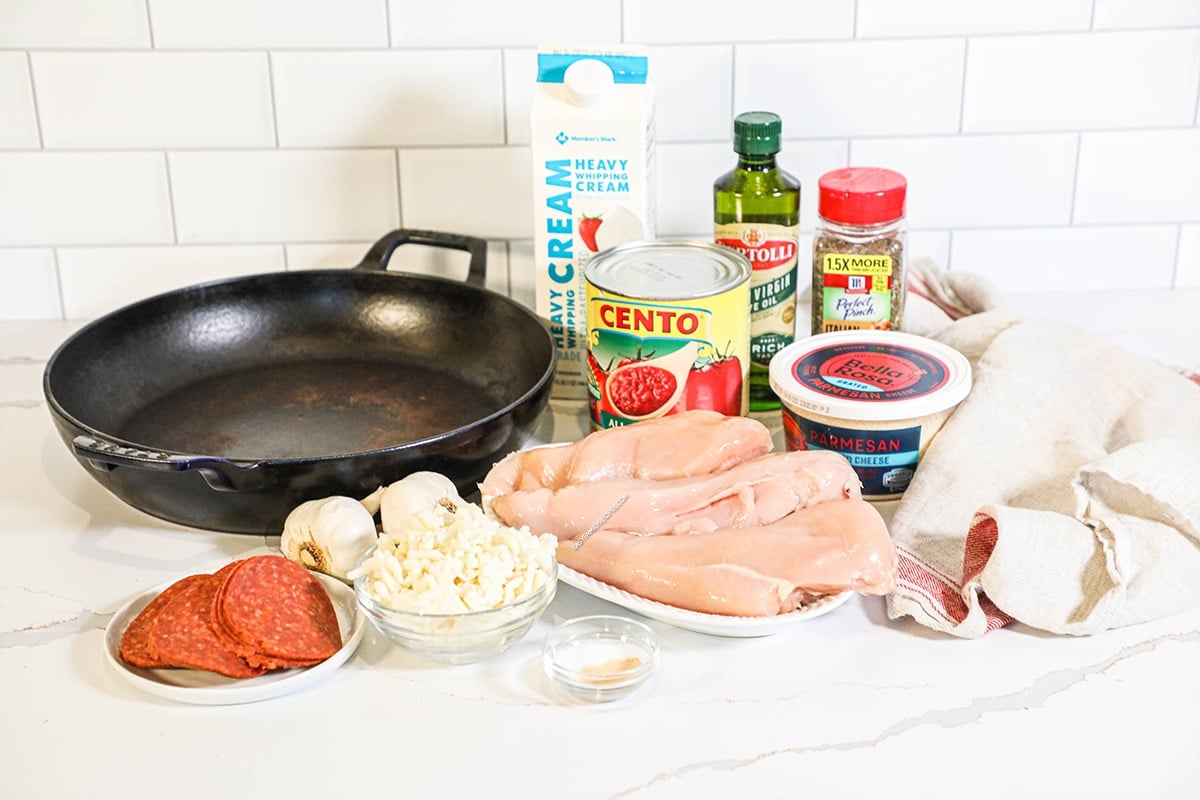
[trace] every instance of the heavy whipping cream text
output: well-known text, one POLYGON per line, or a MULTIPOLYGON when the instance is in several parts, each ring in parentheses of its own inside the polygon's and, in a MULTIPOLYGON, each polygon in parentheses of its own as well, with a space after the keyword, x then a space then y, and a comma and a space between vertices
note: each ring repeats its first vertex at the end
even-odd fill
POLYGON ((575 173, 574 187, 577 191, 591 193, 629 193, 630 187, 628 168, 628 159, 576 159, 574 163, 575 173))
POLYGON ((548 319, 550 332, 559 351, 559 359, 565 361, 579 361, 579 338, 578 289, 576 284, 574 219, 572 205, 572 176, 569 159, 546 160, 544 184, 553 194, 547 193, 545 203, 544 273, 549 280, 543 312, 548 319))

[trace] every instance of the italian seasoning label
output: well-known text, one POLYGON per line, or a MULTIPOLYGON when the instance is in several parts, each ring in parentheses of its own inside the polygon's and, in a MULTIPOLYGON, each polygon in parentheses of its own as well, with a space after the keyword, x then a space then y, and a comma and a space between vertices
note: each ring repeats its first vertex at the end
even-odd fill
POLYGON ((889 255, 857 255, 826 253, 822 260, 823 286, 823 332, 853 329, 876 329, 889 327, 892 313, 893 261, 889 255))
POLYGON ((774 354, 795 340, 795 305, 799 226, 739 222, 714 225, 714 238, 717 243, 735 250, 745 256, 752 266, 750 285, 750 362, 766 368, 774 354))

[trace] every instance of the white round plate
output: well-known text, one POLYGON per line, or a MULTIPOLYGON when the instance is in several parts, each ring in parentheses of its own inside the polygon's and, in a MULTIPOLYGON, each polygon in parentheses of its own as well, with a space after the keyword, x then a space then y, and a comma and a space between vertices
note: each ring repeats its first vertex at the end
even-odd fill
POLYGON ((342 582, 323 574, 313 573, 322 583, 329 595, 338 618, 343 647, 328 659, 312 667, 276 670, 254 678, 236 679, 201 670, 179 669, 149 669, 136 667, 125 662, 120 655, 120 640, 129 624, 154 598, 175 581, 164 584, 133 598, 113 616, 105 631, 104 648, 106 659, 119 676, 135 687, 147 693, 179 702, 206 705, 227 705, 257 702, 286 694, 311 685, 323 679, 340 667, 356 650, 365 631, 365 616, 359 612, 353 590, 342 582))
POLYGON ((605 600, 654 620, 699 633, 729 637, 759 637, 779 633, 798 623, 829 613, 846 602, 853 593, 849 591, 823 597, 786 614, 767 617, 738 617, 690 611, 641 597, 568 568, 559 563, 559 580, 599 599, 605 600))

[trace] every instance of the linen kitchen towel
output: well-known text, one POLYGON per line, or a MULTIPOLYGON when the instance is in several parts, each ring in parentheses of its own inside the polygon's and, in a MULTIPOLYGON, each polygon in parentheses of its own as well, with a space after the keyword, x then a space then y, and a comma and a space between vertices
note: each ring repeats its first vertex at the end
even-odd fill
POLYGON ((936 287, 922 294, 955 321, 927 334, 962 351, 973 364, 973 390, 933 440, 894 515, 891 531, 899 553, 899 581, 887 604, 890 619, 909 616, 927 627, 964 637, 978 637, 1013 620, 1057 634, 1087 634, 1164 616, 1200 604, 1200 387, 1178 373, 1065 323, 992 311, 962 316, 993 299, 930 298, 936 287))

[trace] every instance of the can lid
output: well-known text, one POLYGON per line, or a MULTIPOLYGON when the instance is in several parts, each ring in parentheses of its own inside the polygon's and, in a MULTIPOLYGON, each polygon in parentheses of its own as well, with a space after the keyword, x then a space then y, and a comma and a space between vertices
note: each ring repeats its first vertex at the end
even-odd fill
POLYGON ((844 331, 817 335, 785 347, 772 358, 769 369, 770 386, 786 405, 828 416, 857 421, 882 421, 918 418, 950 409, 968 395, 972 382, 971 366, 965 356, 949 346, 927 338, 895 331, 844 331))
POLYGON ((734 151, 740 154, 751 155, 767 155, 779 152, 782 127, 782 120, 776 113, 762 111, 740 113, 734 120, 734 151))
POLYGON ((738 252, 720 245, 702 242, 653 242, 635 241, 625 243, 602 251, 589 260, 584 271, 586 281, 601 290, 629 297, 651 300, 682 300, 716 295, 747 282, 752 271, 749 261, 738 252))
POLYGON ((837 222, 853 224, 875 224, 889 222, 902 218, 905 214, 907 181, 903 175, 890 169, 871 167, 848 167, 826 173, 818 181, 819 194, 818 212, 821 217, 837 222))

